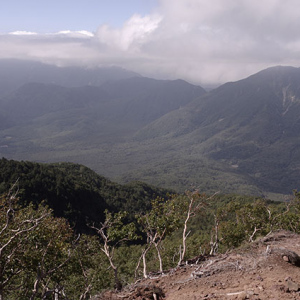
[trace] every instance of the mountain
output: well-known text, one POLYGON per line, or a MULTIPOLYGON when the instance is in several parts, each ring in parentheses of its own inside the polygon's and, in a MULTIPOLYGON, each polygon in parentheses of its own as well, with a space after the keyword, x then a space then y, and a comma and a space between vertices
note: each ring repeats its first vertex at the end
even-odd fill
POLYGON ((109 67, 103 68, 97 67, 93 68, 71 67, 59 67, 34 61, 21 60, 15 59, 0 59, 0 96, 11 92, 25 84, 34 82, 59 85, 67 87, 76 87, 88 85, 93 86, 98 86, 107 81, 141 76, 139 74, 117 67, 109 67))
POLYGON ((278 194, 290 194, 292 190, 299 188, 300 164, 299 138, 300 120, 300 68, 278 66, 270 68, 236 82, 227 83, 206 93, 201 87, 193 85, 181 80, 157 80, 138 76, 106 81, 96 86, 64 86, 51 83, 29 82, 0 98, 0 137, 0 156, 12 159, 51 162, 69 161, 86 165, 100 174, 122 183, 139 180, 159 186, 171 188, 181 191, 195 186, 207 192, 238 193, 264 196, 273 198, 278 194))
MULTIPOLYGON (((146 138, 169 141, 163 147, 183 150, 181 155, 191 160, 196 168, 200 165, 197 161, 197 152, 199 158, 204 157, 212 166, 216 165, 230 175, 227 179, 229 181, 231 176, 238 177, 239 182, 243 178, 261 191, 266 191, 280 193, 288 193, 295 189, 299 188, 300 164, 299 140, 300 128, 300 69, 289 67, 273 67, 237 82, 228 83, 210 92, 179 110, 172 112, 141 130, 136 136, 140 141, 146 138)), ((178 159, 179 165, 183 163, 180 157, 174 156, 173 159, 178 159)), ((232 191, 236 190, 232 181, 232 191)))
POLYGON ((195 98, 199 97, 206 92, 203 88, 189 84, 181 80, 168 81, 166 80, 158 80, 141 77, 134 77, 128 79, 106 82, 99 87, 93 86, 88 86, 76 87, 70 88, 53 84, 35 83, 27 83, 5 97, 2 97, 2 108, 15 119, 22 121, 38 117, 46 114, 66 110, 91 108, 93 112, 96 109, 101 115, 101 118, 109 116, 125 119, 127 121, 138 120, 144 124, 148 123, 175 109, 185 105, 195 98))
POLYGON ((13 137, 7 145, 10 147, 22 140, 21 144, 11 151, 15 152, 22 151, 22 142, 33 142, 34 146, 55 149, 66 146, 68 149, 71 142, 73 147, 78 148, 78 143, 97 146, 106 142, 115 143, 130 136, 147 124, 169 112, 187 104, 194 99, 205 93, 204 89, 179 80, 173 81, 156 80, 148 78, 133 77, 128 79, 108 82, 98 87, 93 86, 73 87, 73 88, 41 83, 29 83, 24 85, 0 100, 1 107, 6 116, 7 121, 0 124, 0 128, 5 129, 3 137, 8 136, 13 137))
POLYGON ((145 126, 173 110, 177 110, 197 98, 206 93, 204 89, 181 80, 168 81, 139 77, 133 77, 124 79, 107 81, 99 86, 89 86, 71 87, 61 86, 50 83, 42 83, 34 82, 25 84, 7 95, 0 97, 0 110, 6 117, 0 124, 0 156, 12 159, 48 162, 70 161, 84 164, 101 174, 112 178, 117 174, 123 174, 124 170, 128 170, 127 160, 114 163, 120 157, 124 155, 129 156, 131 151, 126 151, 127 143, 131 143, 133 136, 145 126), (120 155, 113 152, 120 151, 120 155))

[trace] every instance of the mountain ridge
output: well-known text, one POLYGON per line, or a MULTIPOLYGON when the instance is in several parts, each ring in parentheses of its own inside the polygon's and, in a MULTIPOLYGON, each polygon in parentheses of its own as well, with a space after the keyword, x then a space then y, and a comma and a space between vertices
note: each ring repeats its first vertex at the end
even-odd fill
MULTIPOLYGON (((24 98, 43 103, 43 99, 51 98, 53 103, 57 102, 58 106, 67 101, 66 110, 59 109, 51 112, 46 106, 45 113, 27 118, 21 127, 9 124, 0 131, 1 144, 0 155, 8 158, 34 160, 43 162, 68 161, 81 163, 108 177, 123 183, 133 180, 142 180, 156 185, 183 190, 190 186, 196 186, 208 192, 219 190, 225 193, 237 192, 264 195, 271 193, 288 194, 299 187, 300 165, 299 138, 300 126, 300 68, 278 66, 267 69, 235 82, 227 83, 206 93, 203 89, 180 80, 170 81, 139 77, 124 78, 116 81, 107 81, 98 87, 82 87, 72 88, 51 86, 51 93, 63 90, 58 97, 40 94, 34 90, 21 94, 16 103, 24 98), (78 101, 78 107, 74 106, 72 101, 78 101)), ((13 119, 14 107, 19 106, 18 122, 27 109, 12 102, 11 114, 13 119)), ((5 101, 14 101, 11 93, 5 101)), ((5 107, 2 103, 0 110, 5 115, 5 107)))
POLYGON ((71 67, 60 67, 35 61, 31 61, 18 59, 0 59, 0 95, 5 95, 27 83, 33 82, 46 83, 50 83, 60 85, 67 87, 77 87, 87 85, 98 86, 107 81, 112 80, 117 80, 125 78, 142 76, 140 74, 117 67, 97 67, 93 68, 71 67))
MULTIPOLYGON (((201 98, 202 101, 195 101, 186 106, 181 113, 190 121, 189 131, 183 133, 192 135, 191 140, 198 140, 198 147, 206 141, 202 154, 209 153, 209 157, 214 159, 232 161, 230 164, 236 166, 245 165, 244 159, 263 151, 263 155, 267 158, 266 148, 272 155, 272 145, 278 143, 294 144, 293 149, 299 144, 293 138, 299 137, 300 123, 298 115, 300 107, 300 90, 299 86, 300 80, 300 69, 280 67, 281 68, 272 68, 234 83, 228 83, 208 93, 201 98), (274 83, 274 71, 288 71, 295 73, 297 77, 293 79, 292 84, 287 85, 279 78, 279 85, 274 83), (268 82, 263 82, 260 77, 267 77, 268 82), (269 85, 276 89, 270 90, 269 85)), ((294 179, 293 186, 289 185, 290 190, 298 186, 294 179)), ((172 112, 170 119, 177 119, 173 115, 179 112, 172 112)), ((246 167, 248 172, 253 161, 252 160, 246 167)), ((276 152, 280 156, 282 150, 281 146, 276 152)), ((168 122, 168 114, 164 118, 166 125, 168 122)), ((164 123, 160 123, 158 127, 165 128, 164 123)), ((298 161, 300 157, 296 156, 293 160, 298 161)), ((272 188, 276 189, 275 182, 272 188)), ((283 159, 287 165, 287 159, 283 159)), ((174 124, 172 128, 177 128, 174 124)))

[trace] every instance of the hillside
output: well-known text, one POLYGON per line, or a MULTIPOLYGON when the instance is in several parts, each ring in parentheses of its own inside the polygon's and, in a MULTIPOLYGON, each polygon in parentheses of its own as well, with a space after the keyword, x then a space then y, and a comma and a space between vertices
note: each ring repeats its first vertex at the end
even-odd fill
MULTIPOLYGON (((300 111, 300 69, 285 67, 276 67, 261 72, 241 81, 226 84, 204 96, 202 100, 185 107, 183 112, 176 112, 157 126, 161 128, 167 128, 163 125, 169 124, 168 119, 180 119, 176 114, 185 115, 184 120, 188 120, 185 125, 184 131, 173 130, 159 137, 161 139, 171 136, 172 144, 191 144, 195 152, 201 153, 206 158, 223 164, 224 168, 232 169, 231 173, 249 177, 248 181, 257 186, 260 190, 287 193, 293 189, 298 188, 299 169, 298 164, 300 158, 298 150, 299 144, 300 121, 299 117, 300 111)), ((153 132, 152 127, 146 130, 153 132)))
POLYGON ((243 249, 233 250, 225 254, 209 257, 200 256, 195 261, 176 269, 169 270, 163 275, 157 275, 153 274, 149 279, 145 279, 129 286, 120 293, 115 293, 110 291, 93 298, 94 300, 107 299, 153 299, 153 294, 156 294, 157 299, 175 300, 180 299, 279 299, 299 299, 299 293, 300 279, 299 272, 300 236, 289 232, 281 231, 273 234, 254 243, 243 249))
POLYGON ((299 236, 294 233, 282 233, 270 235, 277 230, 292 230, 299 233, 299 207, 300 193, 295 193, 294 199, 284 204, 263 199, 233 195, 219 195, 209 196, 198 191, 187 192, 183 195, 170 195, 162 199, 156 195, 166 195, 164 191, 139 183, 123 186, 117 185, 81 165, 67 163, 49 164, 9 161, 2 158, 0 162, 1 186, 1 228, 3 274, 2 281, 9 278, 1 293, 10 299, 28 299, 36 295, 40 300, 48 295, 60 294, 71 299, 87 298, 94 299, 155 299, 154 293, 168 299, 199 297, 219 298, 225 296, 251 297, 272 295, 274 289, 287 299, 298 290, 298 277, 292 268, 286 265, 288 260, 297 266, 300 259, 293 251, 298 252, 299 236), (94 230, 90 232, 83 226, 84 222, 91 225, 94 230), (107 207, 110 211, 103 217, 103 211, 107 207), (107 291, 115 287, 120 293, 107 291), (280 284, 274 287, 272 283, 274 279, 280 284), (11 181, 15 182, 14 187, 9 190, 11 181), (41 203, 42 199, 53 211, 41 203), (124 214, 124 210, 129 211, 129 218, 124 214), (59 285, 60 290, 51 288, 59 285), (39 289, 31 289, 38 285, 39 289), (252 242, 261 237, 260 241, 252 242))
MULTIPOLYGON (((287 193, 299 187, 298 179, 300 174, 299 163, 300 158, 299 153, 300 106, 300 69, 288 67, 274 67, 266 70, 240 81, 226 84, 187 105, 183 108, 172 112, 142 129, 136 136, 136 140, 145 146, 151 139, 152 153, 160 152, 160 163, 169 169, 178 167, 176 173, 187 179, 190 183, 195 182, 205 189, 238 190, 242 191, 244 183, 248 184, 247 192, 264 192, 287 193), (176 161, 176 165, 172 165, 171 161, 176 161), (255 188, 251 191, 251 185, 255 188)), ((163 174, 156 169, 158 177, 163 174)))
POLYGON ((129 73, 119 73, 120 78, 98 82, 96 86, 78 85, 72 87, 64 81, 27 82, 0 98, 0 157, 11 159, 44 162, 58 162, 67 161, 83 164, 100 174, 113 180, 122 183, 139 180, 158 186, 183 191, 192 186, 207 192, 236 193, 263 196, 269 198, 282 200, 283 194, 291 194, 293 189, 299 189, 300 161, 299 143, 300 121, 300 69, 291 67, 273 67, 260 72, 240 81, 227 83, 207 93, 202 88, 180 80, 169 81, 146 78, 129 73))
POLYGON ((150 208, 150 201, 157 196, 165 197, 168 191, 161 189, 139 182, 133 182, 126 185, 122 185, 112 182, 106 178, 97 174, 88 168, 82 165, 69 163, 43 164, 24 161, 20 162, 6 159, 0 159, 0 195, 5 194, 16 181, 18 185, 20 201, 25 205, 32 203, 36 205, 44 201, 48 206, 54 210, 55 217, 65 217, 78 232, 87 231, 87 224, 103 222, 105 209, 115 212, 122 210, 126 210, 129 214, 129 218, 133 218, 135 213, 146 210, 150 208))
POLYGON ((69 87, 56 85, 52 83, 27 83, 0 99, 1 111, 5 116, 0 124, 0 156, 11 159, 47 162, 69 161, 84 164, 101 174, 112 178, 117 174, 122 174, 125 169, 130 169, 126 160, 118 162, 119 157, 130 154, 124 148, 126 143, 131 141, 135 133, 148 124, 168 113, 187 104, 205 93, 204 89, 190 84, 181 80, 169 81, 138 77, 110 81, 98 86, 69 87), (120 147, 120 154, 112 153, 120 147))

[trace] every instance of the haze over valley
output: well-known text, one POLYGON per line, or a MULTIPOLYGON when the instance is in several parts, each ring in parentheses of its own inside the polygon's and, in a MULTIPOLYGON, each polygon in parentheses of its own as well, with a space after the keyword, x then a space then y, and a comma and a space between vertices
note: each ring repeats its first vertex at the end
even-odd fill
POLYGON ((288 194, 299 185, 299 129, 300 69, 292 67, 272 67, 239 81, 228 83, 207 92, 201 87, 182 80, 161 80, 144 77, 136 73, 116 68, 85 69, 78 67, 61 68, 28 61, 2 60, 0 64, 0 76, 3 84, 0 91, 1 136, 0 155, 9 159, 49 162, 67 161, 84 164, 104 176, 122 183, 138 180, 162 187, 183 191, 193 186, 206 192, 239 193, 269 196, 274 194, 288 194))

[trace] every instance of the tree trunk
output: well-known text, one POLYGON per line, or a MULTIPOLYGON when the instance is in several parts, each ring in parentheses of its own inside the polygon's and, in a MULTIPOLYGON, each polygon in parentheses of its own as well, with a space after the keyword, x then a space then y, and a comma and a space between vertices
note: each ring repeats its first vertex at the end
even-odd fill
POLYGON ((118 272, 117 268, 114 268, 114 274, 115 282, 115 286, 116 290, 120 291, 121 289, 122 291, 122 284, 119 279, 118 276, 118 272))
POLYGON ((178 264, 178 267, 183 261, 185 256, 186 250, 186 242, 187 236, 188 236, 190 232, 187 234, 186 235, 187 228, 187 224, 188 218, 187 218, 184 225, 183 235, 182 242, 182 247, 183 245, 182 253, 180 250, 180 256, 178 264))
POLYGON ((150 248, 151 248, 151 244, 149 247, 144 250, 142 254, 143 262, 143 274, 144 278, 148 278, 147 272, 147 268, 146 255, 150 248))
POLYGON ((163 269, 162 260, 161 254, 159 249, 159 245, 156 243, 154 243, 155 247, 156 248, 159 261, 160 271, 160 273, 163 273, 163 269))
POLYGON ((195 199, 191 198, 188 209, 186 218, 184 223, 184 227, 182 237, 182 243, 183 249, 181 253, 180 251, 180 257, 178 263, 178 267, 183 261, 185 256, 186 250, 186 240, 190 232, 187 233, 187 224, 191 216, 192 206, 194 202, 194 200, 195 199))
POLYGON ((114 264, 112 257, 112 255, 109 250, 109 246, 108 245, 107 240, 105 240, 105 243, 103 251, 106 255, 107 256, 111 266, 114 271, 115 287, 119 292, 122 288, 122 285, 118 277, 118 269, 114 264))
POLYGON ((147 248, 143 249, 142 253, 137 264, 135 271, 135 276, 136 280, 138 276, 138 270, 140 265, 141 259, 143 262, 143 276, 144 278, 148 278, 147 273, 147 268, 146 255, 148 251, 151 247, 151 243, 147 248))
POLYGON ((219 242, 219 232, 218 234, 219 228, 219 221, 215 215, 215 227, 214 229, 215 233, 211 232, 211 236, 210 247, 211 245, 210 255, 215 255, 218 250, 219 242))

